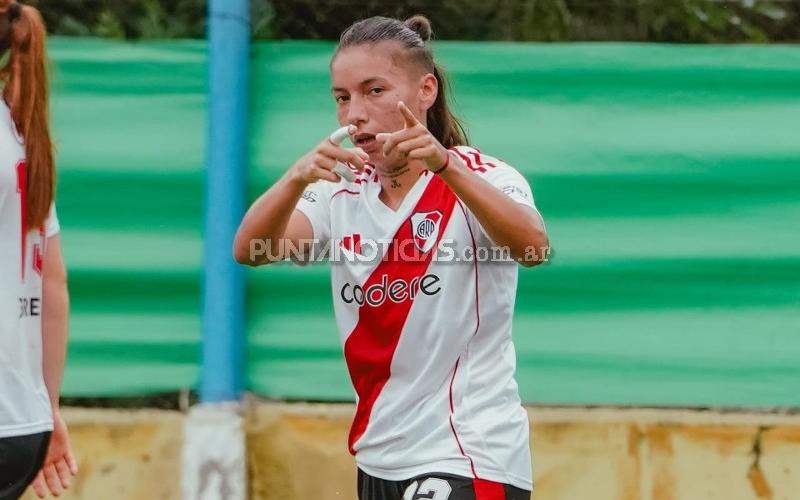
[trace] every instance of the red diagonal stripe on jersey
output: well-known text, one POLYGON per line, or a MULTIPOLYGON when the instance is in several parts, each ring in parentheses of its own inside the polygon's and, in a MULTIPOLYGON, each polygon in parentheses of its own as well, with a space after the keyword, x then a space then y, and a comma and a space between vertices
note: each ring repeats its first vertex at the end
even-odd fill
MULTIPOLYGON (((398 304, 388 299, 379 307, 372 307, 366 303, 359 308, 359 316, 357 324, 345 342, 345 357, 352 382, 358 396, 358 404, 349 437, 349 446, 351 453, 355 454, 354 446, 366 430, 374 404, 391 375, 391 363, 403 328, 413 303, 408 299, 398 304)), ((390 281, 400 278, 408 282, 425 274, 430 264, 436 245, 426 255, 403 262, 394 260, 398 246, 413 238, 410 217, 402 224, 387 249, 387 258, 381 261, 363 285, 365 290, 374 284, 380 283, 383 275, 388 275, 390 281)), ((437 237, 437 245, 445 231, 456 202, 456 196, 441 179, 434 175, 411 214, 439 210, 443 214, 437 237)))

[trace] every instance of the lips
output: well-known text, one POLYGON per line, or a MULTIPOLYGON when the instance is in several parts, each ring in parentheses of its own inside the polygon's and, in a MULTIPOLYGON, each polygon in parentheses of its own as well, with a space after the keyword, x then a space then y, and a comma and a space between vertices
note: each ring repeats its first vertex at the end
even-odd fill
POLYGON ((369 153, 377 147, 377 142, 374 134, 362 133, 353 136, 352 140, 355 146, 359 147, 365 151, 365 152, 369 153))

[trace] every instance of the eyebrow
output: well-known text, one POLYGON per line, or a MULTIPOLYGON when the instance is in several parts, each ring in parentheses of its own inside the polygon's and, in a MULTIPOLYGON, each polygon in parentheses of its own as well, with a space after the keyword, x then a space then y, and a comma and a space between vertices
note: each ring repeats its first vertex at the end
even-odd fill
MULTIPOLYGON (((360 82, 359 86, 363 87, 375 82, 379 80, 381 80, 381 78, 377 77, 370 77, 360 82)), ((339 87, 333 87, 331 92, 346 92, 346 89, 339 87)))

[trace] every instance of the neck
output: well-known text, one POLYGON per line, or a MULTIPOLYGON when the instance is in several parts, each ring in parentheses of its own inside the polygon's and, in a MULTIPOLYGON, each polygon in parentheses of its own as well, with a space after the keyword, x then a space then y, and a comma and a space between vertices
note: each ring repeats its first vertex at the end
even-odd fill
POLYGON ((420 176, 425 170, 424 163, 420 160, 411 160, 407 164, 389 169, 385 169, 381 167, 377 167, 378 175, 382 188, 379 197, 385 204, 394 210, 401 204, 406 195, 414 185, 420 176))

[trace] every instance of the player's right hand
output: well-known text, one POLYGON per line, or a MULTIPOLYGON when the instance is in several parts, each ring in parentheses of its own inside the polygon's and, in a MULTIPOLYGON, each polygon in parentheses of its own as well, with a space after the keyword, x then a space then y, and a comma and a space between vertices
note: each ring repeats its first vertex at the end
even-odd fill
POLYGON ((332 171, 338 162, 345 164, 349 163, 355 167, 359 173, 363 170, 365 163, 370 157, 360 148, 345 149, 333 143, 330 139, 326 138, 311 151, 302 157, 293 165, 292 170, 296 179, 308 184, 321 180, 326 180, 332 182, 339 182, 341 177, 332 171))
POLYGON ((48 490, 52 496, 57 497, 65 490, 70 487, 70 477, 78 474, 78 465, 71 448, 68 429, 58 410, 53 410, 54 427, 44 462, 36 477, 31 484, 32 489, 39 498, 45 498, 48 490))

